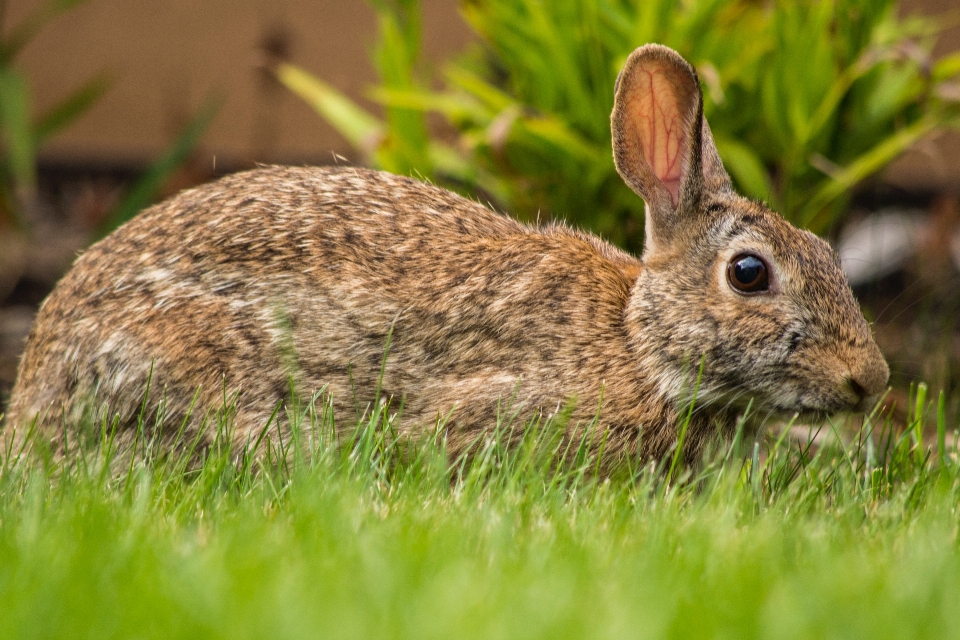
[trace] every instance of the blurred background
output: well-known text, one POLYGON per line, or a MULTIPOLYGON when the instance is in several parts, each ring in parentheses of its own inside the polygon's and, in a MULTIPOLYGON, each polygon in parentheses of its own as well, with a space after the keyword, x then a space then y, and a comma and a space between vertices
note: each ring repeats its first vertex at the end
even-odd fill
POLYGON ((428 179, 524 218, 562 217, 635 252, 642 248, 643 205, 615 175, 609 147, 609 119, 615 75, 632 48, 653 40, 674 47, 697 67, 705 92, 705 108, 726 166, 742 192, 764 200, 794 222, 827 237, 841 253, 845 269, 891 363, 894 389, 887 403, 906 408, 919 381, 946 393, 948 412, 956 425, 960 404, 960 7, 958 0, 554 0, 270 0, 0 0, 0 409, 12 385, 18 357, 37 307, 81 250, 150 204, 181 189, 260 163, 326 164, 352 162, 428 179))

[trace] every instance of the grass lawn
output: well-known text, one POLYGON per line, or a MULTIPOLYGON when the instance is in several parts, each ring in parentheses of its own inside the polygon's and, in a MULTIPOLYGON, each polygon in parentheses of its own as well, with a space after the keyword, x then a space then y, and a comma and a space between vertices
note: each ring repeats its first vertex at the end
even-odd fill
POLYGON ((470 459, 447 461, 441 442, 414 443, 392 435, 390 411, 384 406, 362 419, 355 435, 334 445, 321 410, 289 410, 298 438, 298 447, 272 440, 265 457, 214 445, 199 464, 144 446, 135 458, 114 456, 107 444, 62 463, 17 461, 7 452, 0 471, 0 637, 248 638, 586 638, 865 638, 960 637, 960 470, 953 445, 925 447, 915 430, 899 437, 878 420, 847 444, 808 449, 805 443, 736 441, 694 469, 629 465, 598 479, 595 459, 578 444, 558 463, 556 429, 534 425, 519 446, 506 448, 507 426, 476 446, 470 459))

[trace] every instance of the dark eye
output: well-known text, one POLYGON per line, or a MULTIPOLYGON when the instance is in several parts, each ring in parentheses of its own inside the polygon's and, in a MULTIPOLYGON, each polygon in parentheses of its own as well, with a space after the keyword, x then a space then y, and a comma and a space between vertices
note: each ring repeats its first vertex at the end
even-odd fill
POLYGON ((738 254, 729 263, 727 269, 727 275, 729 283, 737 292, 750 294, 767 291, 769 287, 769 270, 765 262, 756 255, 748 254, 738 254))

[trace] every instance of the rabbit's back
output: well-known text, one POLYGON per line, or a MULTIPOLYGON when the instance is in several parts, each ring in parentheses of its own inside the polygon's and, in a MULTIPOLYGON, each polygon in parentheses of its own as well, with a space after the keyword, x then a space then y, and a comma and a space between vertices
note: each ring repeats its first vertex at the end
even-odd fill
POLYGON ((379 383, 383 395, 404 400, 404 425, 424 425, 449 412, 461 439, 493 424, 498 410, 510 404, 518 411, 553 410, 570 398, 577 399, 581 418, 595 414, 605 384, 608 402, 635 406, 642 395, 622 318, 631 286, 641 267, 638 260, 596 239, 561 226, 529 227, 446 191, 409 179, 356 168, 307 169, 266 168, 232 176, 184 193, 149 210, 85 253, 43 306, 28 343, 11 403, 10 423, 23 423, 39 411, 42 425, 55 437, 61 417, 75 422, 103 403, 129 423, 136 418, 149 377, 154 401, 164 397, 168 424, 180 424, 199 388, 197 416, 222 402, 224 392, 238 391, 236 423, 241 439, 264 426, 277 403, 289 397, 292 387, 306 396, 324 387, 332 394, 341 426, 372 400, 379 383), (378 380, 389 336, 390 343, 382 383, 378 380))

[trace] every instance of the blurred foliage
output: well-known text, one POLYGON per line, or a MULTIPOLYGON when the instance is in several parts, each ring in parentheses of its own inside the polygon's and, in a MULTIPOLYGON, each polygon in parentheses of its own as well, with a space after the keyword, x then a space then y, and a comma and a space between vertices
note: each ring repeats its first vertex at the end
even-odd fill
POLYGON ((26 227, 20 211, 22 202, 33 195, 36 185, 36 151, 44 141, 71 123, 97 101, 110 84, 105 75, 95 75, 35 120, 31 120, 31 104, 28 79, 14 64, 19 53, 48 22, 86 0, 53 0, 44 3, 19 24, 7 31, 2 21, 6 2, 0 2, 0 225, 5 222, 19 228, 26 227))
POLYGON ((480 42, 442 71, 442 89, 433 89, 428 78, 417 77, 420 4, 414 0, 374 0, 380 23, 380 39, 374 56, 381 81, 369 95, 385 106, 385 119, 378 118, 315 77, 289 64, 278 65, 277 77, 341 131, 370 165, 400 173, 413 173, 464 192, 478 193, 524 218, 543 214, 564 217, 632 248, 640 248, 643 204, 618 178, 611 158, 609 122, 615 77, 631 50, 650 41, 673 47, 697 67, 705 92, 705 109, 727 169, 743 194, 764 200, 794 222, 823 233, 846 211, 850 189, 882 168, 915 141, 939 127, 960 125, 960 53, 934 62, 929 55, 939 27, 931 19, 899 18, 894 0, 820 0, 759 2, 728 0, 465 0, 461 10, 480 42), (426 115, 440 114, 448 127, 427 127, 426 115))
MULTIPOLYGON (((28 78, 15 64, 18 54, 52 19, 88 0, 50 0, 41 4, 20 23, 7 30, 3 22, 6 6, 5 0, 0 0, 0 230, 5 226, 24 231, 28 230, 22 211, 25 204, 34 197, 36 189, 36 157, 38 149, 46 140, 72 123, 96 103, 111 84, 105 74, 98 74, 83 84, 35 119, 31 119, 31 101, 28 78)), ((190 155, 218 108, 218 100, 209 100, 185 127, 167 151, 151 165, 107 219, 100 233, 106 233, 134 215, 151 201, 165 181, 190 155)))

